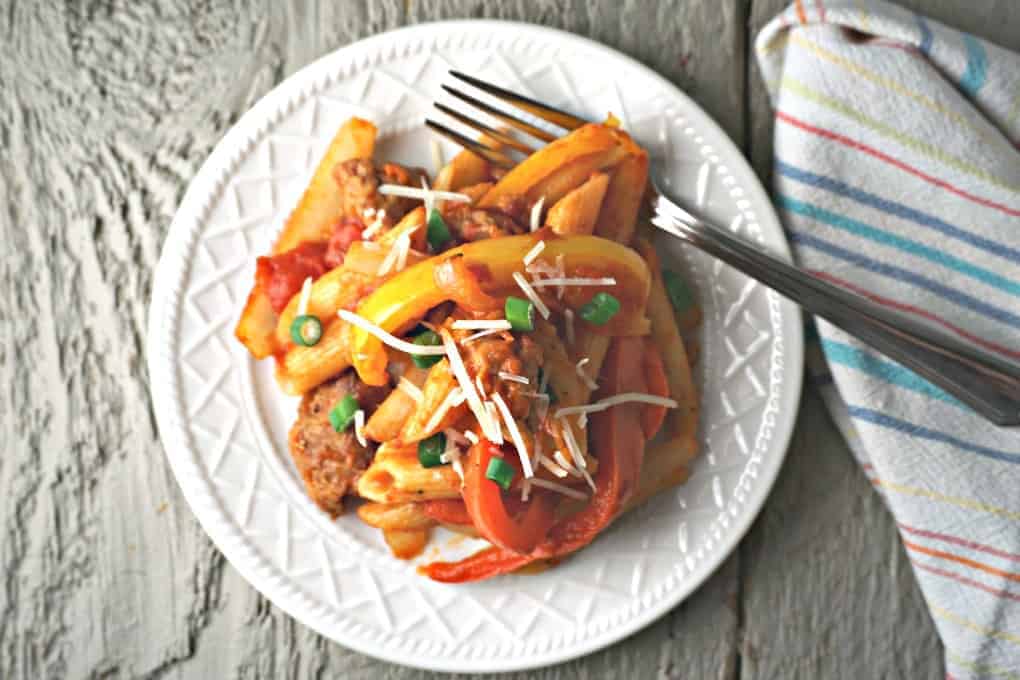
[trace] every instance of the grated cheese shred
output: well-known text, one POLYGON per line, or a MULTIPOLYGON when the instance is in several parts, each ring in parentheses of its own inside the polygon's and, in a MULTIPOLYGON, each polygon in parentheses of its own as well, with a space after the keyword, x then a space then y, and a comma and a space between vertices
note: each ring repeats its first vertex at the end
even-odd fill
POLYGON ((449 201, 470 203, 472 199, 468 195, 456 192, 433 190, 427 188, 427 183, 425 188, 409 187, 404 185, 384 184, 378 187, 377 191, 381 194, 423 200, 429 199, 433 200, 437 199, 449 201))
POLYGON ((403 392, 418 404, 420 404, 423 398, 423 394, 420 388, 404 376, 400 376, 398 383, 397 388, 403 392))
POLYGON ((615 395, 605 398, 591 404, 559 408, 556 413, 556 417, 563 418, 575 414, 600 412, 617 405, 633 402, 644 403, 661 406, 668 408, 677 408, 678 404, 675 400, 650 394, 631 392, 615 395))
POLYGON ((537 293, 520 272, 515 272, 511 275, 519 287, 525 295, 535 306, 544 319, 548 319, 550 315, 550 310, 540 298, 537 293))
POLYGON ((538 478, 532 478, 529 482, 535 486, 547 489, 578 500, 586 500, 589 496, 585 493, 558 483, 538 478))
POLYGON ((585 372, 584 367, 586 364, 590 362, 590 358, 586 357, 578 361, 575 367, 576 373, 589 390, 596 390, 598 386, 597 382, 593 379, 585 372))
POLYGON ((530 215, 530 231, 533 232, 537 231, 541 226, 541 215, 545 200, 544 195, 532 207, 530 215))
POLYGON ((528 378, 512 373, 504 371, 499 371, 498 375, 501 379, 509 381, 527 385, 529 382, 528 378))
POLYGON ((508 407, 500 394, 496 393, 493 396, 493 401, 501 414, 506 425, 521 462, 522 468, 525 478, 530 478, 534 476, 534 472, 528 451, 522 435, 518 426, 508 407))
POLYGON ((611 286, 616 285, 617 281, 612 277, 591 278, 583 277, 551 277, 553 278, 539 279, 532 282, 533 287, 550 287, 554 286, 558 287, 571 286, 611 286))
POLYGON ((492 320, 474 320, 460 319, 453 322, 452 328, 456 330, 511 330, 512 327, 509 321, 504 319, 492 320))
POLYGON ((543 240, 539 240, 528 252, 523 258, 522 261, 526 268, 532 264, 545 248, 546 244, 543 240))
POLYGON ((338 311, 338 316, 345 321, 360 328, 377 338, 385 344, 398 350, 410 354, 440 356, 447 353, 443 347, 437 346, 416 345, 395 336, 364 318, 354 313, 342 309, 338 311))
POLYGON ((449 360, 451 369, 463 392, 470 409, 474 415, 487 438, 495 442, 496 436, 502 442, 502 435, 498 428, 498 424, 493 422, 477 391, 468 374, 464 363, 449 332, 445 329, 440 330, 444 348, 449 360))
POLYGON ((312 277, 306 277, 302 285, 297 312, 297 316, 303 316, 307 314, 313 280, 312 277))
POLYGON ((354 415, 354 427, 356 439, 361 446, 366 447, 368 445, 363 431, 365 423, 365 411, 359 408, 354 415))

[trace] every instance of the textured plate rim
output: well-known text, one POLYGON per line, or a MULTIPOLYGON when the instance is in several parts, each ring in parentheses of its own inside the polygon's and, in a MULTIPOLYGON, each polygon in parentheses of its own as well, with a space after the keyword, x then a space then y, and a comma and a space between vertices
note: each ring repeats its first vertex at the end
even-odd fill
POLYGON ((726 152, 741 161, 732 168, 760 207, 759 223, 780 240, 771 251, 789 261, 790 248, 770 199, 740 150, 699 105, 668 80, 635 59, 595 41, 560 30, 518 22, 491 20, 455 20, 419 24, 381 33, 344 46, 299 69, 265 95, 235 123, 214 148, 192 180, 170 226, 155 273, 148 323, 147 352, 152 397, 163 447, 184 496, 203 529, 230 563, 249 583, 289 615, 328 638, 353 650, 396 664, 446 672, 506 672, 533 669, 578 658, 612 644, 640 630, 667 613, 703 584, 735 549, 757 517, 776 480, 792 438, 802 389, 804 352, 800 309, 785 299, 778 300, 787 326, 797 330, 783 336, 785 359, 782 404, 772 428, 774 462, 762 468, 755 484, 742 504, 740 513, 713 556, 706 558, 659 601, 621 623, 583 641, 518 660, 415 658, 373 641, 336 635, 325 621, 311 615, 304 600, 312 599, 300 592, 291 593, 266 570, 276 570, 272 564, 256 564, 245 538, 232 529, 226 512, 217 499, 198 484, 184 482, 194 475, 184 468, 193 463, 176 454, 170 445, 182 443, 170 438, 181 418, 176 414, 179 395, 161 386, 174 385, 167 372, 172 360, 168 349, 174 342, 159 345, 156 340, 177 326, 176 309, 167 310, 170 262, 184 257, 185 239, 172 237, 179 223, 204 213, 201 197, 208 194, 213 172, 250 148, 251 140, 274 112, 289 108, 307 84, 327 77, 340 64, 355 63, 398 42, 428 41, 437 33, 466 29, 508 31, 560 43, 579 53, 589 52, 640 72, 685 105, 684 114, 717 136, 726 152))

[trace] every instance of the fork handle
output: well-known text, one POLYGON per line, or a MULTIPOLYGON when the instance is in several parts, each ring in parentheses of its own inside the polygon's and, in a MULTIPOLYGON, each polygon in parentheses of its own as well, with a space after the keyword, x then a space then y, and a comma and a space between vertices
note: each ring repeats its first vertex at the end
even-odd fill
POLYGON ((762 251, 723 229, 691 214, 663 196, 656 199, 656 226, 681 238, 794 301, 807 311, 826 320, 937 385, 997 425, 1004 426, 1020 426, 1020 367, 932 329, 861 296, 831 284, 762 251))

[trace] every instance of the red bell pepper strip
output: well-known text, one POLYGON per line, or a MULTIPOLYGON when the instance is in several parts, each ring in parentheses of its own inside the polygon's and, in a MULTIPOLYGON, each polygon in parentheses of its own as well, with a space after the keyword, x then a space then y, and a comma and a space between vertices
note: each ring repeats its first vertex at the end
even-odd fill
MULTIPOLYGON (((612 521, 635 489, 643 457, 645 439, 642 424, 643 407, 639 404, 629 402, 595 414, 590 419, 591 438, 599 463, 595 480, 596 490, 589 503, 583 510, 553 526, 547 537, 528 554, 522 554, 494 546, 455 563, 437 562, 421 568, 424 574, 435 580, 445 582, 461 582, 478 580, 513 571, 535 560, 565 556, 587 545, 612 521)), ((643 370, 635 370, 635 364, 643 362, 644 341, 639 337, 618 337, 611 345, 603 368, 601 380, 603 396, 624 392, 648 392, 643 370)))
POLYGON ((502 457, 501 448, 487 440, 481 440, 470 449, 464 471, 464 482, 462 493, 467 512, 477 530, 493 544, 512 553, 526 554, 532 551, 546 536, 554 522, 553 505, 544 494, 536 494, 520 516, 513 517, 504 502, 502 489, 493 481, 486 478, 486 472, 493 457, 502 457))
MULTIPOLYGON (((662 358, 657 346, 651 339, 647 339, 645 345, 643 366, 649 394, 669 398, 669 386, 662 358)), ((665 419, 667 409, 663 406, 653 405, 646 405, 643 410, 642 425, 646 441, 652 439, 660 429, 665 419)))

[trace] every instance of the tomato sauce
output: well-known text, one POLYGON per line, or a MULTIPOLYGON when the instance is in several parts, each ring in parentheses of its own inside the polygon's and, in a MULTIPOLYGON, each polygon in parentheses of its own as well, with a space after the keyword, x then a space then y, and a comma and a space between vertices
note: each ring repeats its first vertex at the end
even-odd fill
POLYGON ((327 251, 327 243, 304 243, 291 250, 275 255, 257 258, 257 274, 274 311, 279 314, 285 308, 292 297, 300 291, 306 277, 318 278, 328 270, 325 258, 327 251))

